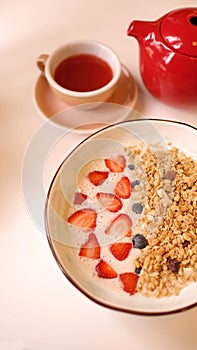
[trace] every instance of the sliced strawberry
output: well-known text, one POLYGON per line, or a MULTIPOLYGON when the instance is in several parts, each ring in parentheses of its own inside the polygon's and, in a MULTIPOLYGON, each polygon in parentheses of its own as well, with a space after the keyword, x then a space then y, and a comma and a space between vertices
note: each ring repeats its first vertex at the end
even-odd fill
POLYGON ((79 227, 82 229, 92 229, 96 227, 96 222, 97 216, 96 212, 92 209, 88 209, 84 208, 75 212, 70 216, 67 218, 67 222, 68 222, 74 226, 79 227))
POLYGON ((130 197, 131 196, 132 188, 131 183, 128 177, 124 176, 116 183, 114 191, 115 191, 116 196, 120 197, 118 198, 126 199, 130 197))
POLYGON ((117 156, 109 159, 105 159, 105 164, 108 169, 112 172, 123 172, 124 169, 126 165, 126 160, 124 156, 123 155, 119 155, 117 156))
POLYGON ((132 235, 132 230, 129 230, 125 235, 125 237, 131 237, 132 235))
POLYGON ((130 218, 127 214, 119 214, 119 215, 115 217, 115 218, 107 228, 105 231, 106 234, 116 235, 123 236, 127 235, 130 230, 131 230, 132 226, 132 222, 130 218))
POLYGON ((119 211, 122 207, 122 203, 120 199, 115 195, 111 193, 106 193, 100 192, 96 194, 96 197, 103 207, 110 211, 111 212, 115 212, 119 211))
POLYGON ((122 282, 124 291, 132 295, 135 293, 138 280, 139 276, 131 272, 127 272, 129 273, 124 273, 119 275, 121 282, 122 282))
POLYGON ((107 178, 109 173, 106 171, 101 171, 95 170, 93 171, 92 171, 88 173, 88 177, 91 183, 95 185, 96 186, 98 186, 102 184, 107 178))
POLYGON ((76 205, 81 204, 87 199, 87 195, 83 193, 79 192, 77 192, 74 194, 74 198, 73 203, 76 205))
POLYGON ((115 243, 111 245, 110 250, 114 257, 120 261, 121 261, 125 260, 128 256, 132 247, 132 243, 126 243, 120 242, 122 243, 115 243))
POLYGON ((88 238, 88 239, 81 247, 79 252, 79 256, 88 257, 86 258, 96 259, 100 258, 100 251, 101 251, 99 243, 95 234, 93 233, 91 233, 88 238))
POLYGON ((117 273, 116 272, 108 263, 101 259, 99 263, 96 266, 96 270, 99 277, 106 278, 110 279, 115 278, 117 277, 117 273))

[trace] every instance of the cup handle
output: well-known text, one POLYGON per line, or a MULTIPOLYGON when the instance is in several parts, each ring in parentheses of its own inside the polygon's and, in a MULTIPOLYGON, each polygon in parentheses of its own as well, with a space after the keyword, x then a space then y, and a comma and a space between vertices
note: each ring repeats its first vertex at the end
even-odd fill
POLYGON ((36 62, 38 67, 43 75, 45 75, 45 65, 47 60, 49 56, 48 54, 42 54, 37 58, 37 62, 36 62))

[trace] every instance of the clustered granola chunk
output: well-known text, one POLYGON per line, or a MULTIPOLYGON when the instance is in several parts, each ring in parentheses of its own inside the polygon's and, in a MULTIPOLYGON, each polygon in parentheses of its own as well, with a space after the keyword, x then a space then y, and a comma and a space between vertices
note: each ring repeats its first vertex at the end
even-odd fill
POLYGON ((168 151, 159 151, 155 154, 148 148, 141 156, 141 165, 147 177, 148 195, 143 217, 140 222, 142 234, 148 239, 148 245, 141 252, 135 263, 136 267, 141 270, 137 291, 146 296, 159 298, 174 295, 178 295, 182 289, 191 282, 197 281, 197 161, 188 156, 175 147, 171 147, 168 151))

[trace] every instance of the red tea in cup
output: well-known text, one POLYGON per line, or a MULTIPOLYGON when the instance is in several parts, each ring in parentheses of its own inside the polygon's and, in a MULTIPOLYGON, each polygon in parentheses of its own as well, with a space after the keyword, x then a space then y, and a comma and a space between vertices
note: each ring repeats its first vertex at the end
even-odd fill
POLYGON ((71 56, 63 60, 57 67, 54 74, 54 78, 57 83, 64 88, 72 91, 81 92, 87 92, 99 89, 109 83, 113 77, 113 73, 111 68, 109 64, 100 58, 95 55, 89 54, 80 54, 71 56))
POLYGON ((52 91, 63 101, 69 105, 78 106, 86 104, 88 109, 98 108, 98 103, 102 103, 106 101, 110 98, 117 88, 119 79, 121 75, 122 69, 120 61, 117 55, 109 48, 101 43, 87 40, 79 40, 64 44, 53 51, 50 55, 46 54, 41 54, 37 59, 37 65, 41 72, 45 77, 52 91))

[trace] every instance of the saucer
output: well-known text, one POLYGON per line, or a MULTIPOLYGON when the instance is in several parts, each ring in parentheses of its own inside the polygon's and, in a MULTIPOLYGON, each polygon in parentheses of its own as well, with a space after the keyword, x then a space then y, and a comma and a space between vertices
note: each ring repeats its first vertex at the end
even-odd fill
POLYGON ((119 122, 127 118, 131 113, 137 101, 137 87, 131 74, 123 64, 120 79, 116 90, 110 98, 104 103, 97 103, 97 107, 93 109, 73 107, 64 102, 53 93, 46 79, 43 75, 40 75, 36 83, 34 93, 34 100, 39 114, 51 122, 65 128, 74 129, 78 132, 86 132, 95 131, 104 126, 119 122))

